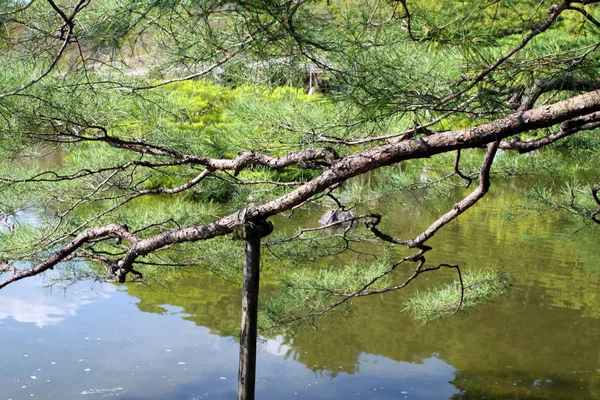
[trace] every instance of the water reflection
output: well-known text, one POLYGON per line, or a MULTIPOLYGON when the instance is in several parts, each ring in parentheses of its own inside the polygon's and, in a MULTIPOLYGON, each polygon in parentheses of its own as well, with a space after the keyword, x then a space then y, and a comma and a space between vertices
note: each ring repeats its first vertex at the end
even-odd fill
POLYGON ((0 321, 11 317, 17 322, 34 324, 40 328, 51 325, 55 325, 67 318, 76 316, 78 310, 98 298, 110 297, 110 293, 116 289, 111 285, 98 286, 91 290, 88 283, 79 290, 59 291, 52 296, 49 289, 42 289, 43 283, 37 279, 30 279, 16 285, 10 285, 3 290, 0 299, 0 321))
POLYGON ((10 317, 14 318, 17 322, 33 323, 40 328, 49 325, 53 325, 63 320, 67 316, 75 316, 79 304, 73 303, 61 304, 61 307, 36 303, 31 301, 22 300, 18 298, 4 297, 0 299, 0 320, 10 317))
MULTIPOLYGON (((344 399, 357 396, 372 399, 483 399, 600 399, 600 272, 596 247, 598 232, 588 232, 583 236, 571 235, 579 227, 550 212, 542 218, 523 218, 506 223, 502 218, 502 207, 519 201, 515 193, 505 189, 501 192, 496 191, 434 238, 434 251, 429 253, 428 262, 458 262, 463 268, 488 267, 499 269, 510 275, 514 285, 505 297, 470 312, 421 326, 402 312, 404 298, 412 292, 454 278, 450 272, 421 276, 414 286, 400 292, 357 301, 350 319, 339 314, 315 320, 311 328, 264 339, 259 348, 257 379, 257 399, 344 399)), ((116 397, 123 399, 226 399, 235 398, 238 348, 235 338, 239 319, 239 288, 201 270, 187 269, 164 284, 132 285, 92 292, 88 283, 49 297, 35 289, 33 280, 23 281, 0 291, 0 338, 2 357, 0 364, 0 400, 43 395, 60 399, 116 397)), ((405 214, 401 218, 384 219, 386 232, 416 232, 428 217, 405 214)), ((272 290, 266 278, 263 294, 272 290)), ((388 213, 401 214, 389 204, 388 213)))
POLYGON ((261 340, 261 343, 258 345, 266 352, 278 356, 286 357, 287 358, 290 354, 293 348, 294 347, 285 343, 285 339, 282 335, 278 335, 274 338, 261 340))
MULTIPOLYGON (((372 368, 361 360, 366 355, 401 364, 420 365, 433 358, 452 366, 453 371, 445 374, 455 391, 441 397, 468 398, 600 398, 595 384, 600 378, 600 335, 599 305, 600 275, 594 243, 598 237, 597 230, 578 236, 573 234, 579 227, 557 214, 547 213, 543 218, 531 217, 505 222, 502 217, 503 207, 520 202, 515 191, 505 188, 502 192, 496 191, 434 238, 434 250, 428 257, 429 262, 458 262, 463 268, 489 267, 501 270, 510 275, 515 285, 504 298, 466 314, 458 315, 421 327, 401 311, 404 298, 412 292, 454 277, 449 273, 424 276, 407 290, 378 298, 360 299, 350 319, 338 315, 314 321, 313 328, 287 334, 266 342, 264 350, 302 364, 321 379, 336 378, 330 382, 339 389, 345 376, 356 376, 355 385, 364 377, 373 377, 372 368)), ((226 284, 221 285, 212 278, 194 272, 177 282, 177 295, 154 287, 149 293, 139 287, 130 286, 127 293, 157 304, 175 304, 188 314, 186 318, 221 334, 231 330, 238 319, 237 307, 222 306, 217 313, 215 306, 226 299, 237 306, 238 289, 226 284), (225 321, 230 321, 231 327, 224 328, 225 321)), ((386 229, 391 232, 416 232, 423 223, 418 217, 405 213, 402 218, 388 219, 386 229)), ((425 380, 422 370, 413 382, 425 380)), ((338 394, 331 398, 345 398, 338 394)))

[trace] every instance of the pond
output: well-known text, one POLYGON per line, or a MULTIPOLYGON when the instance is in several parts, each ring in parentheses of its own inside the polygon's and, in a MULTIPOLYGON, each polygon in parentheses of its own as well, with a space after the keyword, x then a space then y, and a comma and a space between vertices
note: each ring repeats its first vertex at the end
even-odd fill
MULTIPOLYGON (((600 233, 552 212, 534 213, 506 221, 502 217, 507 208, 520 204, 519 188, 497 181, 488 197, 437 234, 430 243, 436 249, 428 254, 428 262, 456 262, 463 268, 490 267, 507 273, 513 284, 507 294, 490 303, 422 326, 401 310, 409 293, 455 279, 451 270, 422 276, 409 289, 356 301, 350 316, 338 314, 314 321, 314 327, 263 339, 259 346, 256 390, 258 399, 339 399, 356 398, 379 399, 600 399, 600 257, 597 245, 600 233)), ((0 291, 0 400, 39 398, 66 399, 234 399, 237 388, 238 346, 234 333, 239 320, 240 288, 202 270, 189 270, 171 284, 116 285, 81 282, 64 292, 45 289, 43 279, 23 280, 0 291)), ((421 230, 435 217, 436 213, 415 214, 386 202, 387 231, 396 234, 421 230)))

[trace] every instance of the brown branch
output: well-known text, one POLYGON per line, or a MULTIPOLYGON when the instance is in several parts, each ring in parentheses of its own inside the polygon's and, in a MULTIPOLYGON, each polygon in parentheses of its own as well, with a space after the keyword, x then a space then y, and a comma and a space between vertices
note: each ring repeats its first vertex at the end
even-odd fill
POLYGON ((460 163, 461 151, 461 149, 458 149, 456 155, 454 166, 454 173, 461 177, 463 179, 467 181, 467 188, 470 186, 473 180, 472 178, 468 176, 463 174, 459 167, 460 163))
MULTIPOLYGON (((595 186, 591 188, 591 193, 592 197, 598 206, 600 207, 600 199, 598 195, 598 193, 600 190, 600 186, 595 186)), ((600 219, 597 218, 600 214, 600 208, 590 214, 590 216, 591 220, 599 224, 600 224, 600 219)))
POLYGON ((379 219, 369 221, 366 225, 378 238, 391 243, 404 245, 410 248, 423 248, 425 242, 435 235, 437 231, 457 217, 472 206, 486 194, 489 189, 490 183, 490 179, 489 175, 491 166, 499 144, 499 142, 488 143, 488 150, 485 156, 480 170, 479 185, 474 191, 462 200, 454 205, 452 209, 432 223, 428 228, 415 238, 411 240, 404 240, 395 238, 383 233, 376 227, 379 222, 379 219))
POLYGON ((600 186, 594 186, 596 187, 592 187, 591 192, 594 200, 600 207, 600 198, 598 197, 598 193, 600 190, 600 186))
POLYGON ((74 24, 72 20, 63 12, 63 10, 58 7, 53 0, 46 0, 49 4, 60 17, 65 23, 67 25, 73 28, 74 24))
POLYGON ((104 127, 96 126, 78 126, 74 133, 59 130, 60 127, 53 123, 53 128, 60 131, 55 134, 32 132, 28 132, 29 135, 43 140, 47 142, 68 143, 75 143, 85 141, 91 141, 104 142, 112 147, 124 149, 145 155, 148 154, 156 156, 176 158, 182 158, 182 155, 172 150, 165 147, 143 141, 130 140, 122 139, 118 137, 109 135, 104 127), (82 135, 88 129, 96 129, 101 131, 102 133, 89 136, 82 135))
POLYGON ((582 117, 575 118, 568 121, 563 122, 560 129, 556 132, 552 133, 540 138, 530 139, 522 141, 517 137, 512 138, 507 142, 505 141, 501 142, 499 148, 505 150, 515 150, 521 153, 525 153, 533 151, 557 141, 580 131, 589 130, 600 128, 600 112, 595 112, 582 117))
POLYGON ((5 182, 9 184, 43 182, 52 182, 69 181, 100 174, 105 172, 109 172, 117 170, 123 171, 133 166, 139 166, 151 168, 177 166, 181 166, 186 164, 190 164, 190 162, 182 161, 158 162, 151 162, 139 160, 140 161, 131 161, 120 165, 109 167, 105 167, 92 170, 84 168, 77 171, 71 174, 65 175, 61 175, 52 170, 44 171, 30 177, 22 179, 0 178, 0 182, 5 182), (46 175, 50 175, 50 178, 45 178, 46 175))
POLYGON ((233 170, 235 175, 247 167, 255 165, 265 166, 274 169, 279 169, 294 165, 304 169, 314 169, 321 170, 329 166, 340 158, 336 151, 332 147, 308 148, 295 153, 291 153, 278 157, 274 157, 253 150, 240 152, 235 159, 219 159, 186 154, 180 154, 165 147, 141 141, 125 140, 108 134, 105 128, 96 126, 81 127, 82 131, 75 133, 61 132, 59 139, 43 133, 43 135, 32 133, 48 142, 61 141, 60 137, 71 138, 73 142, 86 141, 98 141, 105 142, 111 146, 139 153, 163 157, 175 158, 189 164, 201 165, 211 170, 233 170), (90 136, 81 135, 84 129, 97 129, 103 133, 90 136))
MULTIPOLYGON (((171 194, 177 194, 194 186, 204 179, 204 178, 212 173, 210 170, 205 170, 191 180, 180 186, 173 188, 160 188, 138 191, 133 194, 126 197, 124 195, 105 198, 103 199, 124 199, 118 203, 91 218, 90 218, 69 232, 50 242, 50 247, 70 236, 72 236, 78 231, 94 221, 137 198, 146 195, 171 194)), ((66 211, 58 215, 60 222, 65 215, 74 210, 76 206, 82 203, 84 201, 78 201, 66 211)), ((104 183, 108 182, 108 179, 101 184, 89 195, 84 198, 87 199, 101 187, 104 183)), ((109 178, 111 177, 119 171, 115 171, 109 178)))
POLYGON ((595 26, 600 27, 600 22, 591 15, 588 11, 583 8, 571 5, 566 8, 569 10, 573 10, 578 12, 584 16, 588 21, 595 25, 595 26))
POLYGON ((14 277, 16 275, 21 271, 6 263, 2 263, 1 265, 0 263, 0 274, 7 273, 7 272, 13 274, 14 277))
POLYGON ((456 268, 458 276, 460 285, 461 293, 460 299, 455 310, 452 314, 456 314, 459 311, 463 304, 464 300, 464 292, 465 288, 463 280, 461 271, 458 265, 451 266, 447 265, 450 267, 456 268))
POLYGON ((290 182, 283 181, 261 180, 255 180, 251 181, 241 180, 234 176, 228 174, 228 179, 221 177, 220 178, 227 182, 238 185, 263 185, 263 184, 283 187, 296 186, 300 186, 306 183, 305 182, 299 181, 288 181, 290 182))
MULTIPOLYGON (((378 294, 382 294, 387 292, 394 291, 401 289, 405 287, 420 274, 425 272, 429 272, 441 269, 443 267, 454 268, 460 270, 458 265, 454 264, 439 264, 434 267, 422 268, 425 262, 425 258, 421 258, 418 262, 423 262, 419 265, 418 265, 414 273, 401 284, 386 288, 378 289, 370 291, 364 291, 357 296, 366 296, 378 294)), ((462 305, 463 296, 461 293, 461 300, 458 304, 462 305)), ((460 279, 462 284, 462 276, 460 279)))
POLYGON ((57 264, 61 262, 85 243, 95 239, 110 236, 115 236, 128 241, 133 245, 139 241, 139 238, 129 232, 126 226, 115 224, 100 227, 88 228, 69 243, 42 262, 30 268, 17 270, 15 268, 5 264, 1 267, 0 271, 5 272, 13 272, 12 276, 0 282, 0 289, 9 284, 24 278, 37 275, 49 269, 53 269, 57 264))
POLYGON ((399 0, 402 5, 404 9, 405 15, 405 17, 407 21, 407 31, 409 36, 411 40, 415 41, 419 40, 413 35, 412 29, 412 25, 411 14, 406 3, 406 0, 399 0))
POLYGON ((536 79, 533 84, 527 96, 522 101, 517 111, 523 111, 531 109, 542 94, 552 91, 590 91, 600 89, 600 79, 593 79, 573 78, 563 77, 565 78, 551 79, 536 79))
POLYGON ((173 188, 166 188, 160 187, 155 189, 143 190, 137 191, 135 197, 139 197, 145 195, 170 194, 175 194, 187 190, 201 182, 205 178, 213 172, 207 169, 206 169, 189 181, 177 187, 173 188))
POLYGON ((214 159, 203 157, 188 155, 184 156, 184 159, 189 160, 193 163, 205 166, 207 168, 215 170, 233 170, 235 175, 245 168, 252 165, 260 165, 275 169, 279 169, 293 165, 297 165, 301 168, 322 169, 325 165, 329 166, 335 163, 340 157, 334 149, 329 147, 321 148, 308 148, 295 153, 291 153, 280 157, 274 157, 255 151, 248 151, 240 152, 236 158, 232 159, 214 159), (318 164, 318 160, 323 160, 326 164, 318 164))

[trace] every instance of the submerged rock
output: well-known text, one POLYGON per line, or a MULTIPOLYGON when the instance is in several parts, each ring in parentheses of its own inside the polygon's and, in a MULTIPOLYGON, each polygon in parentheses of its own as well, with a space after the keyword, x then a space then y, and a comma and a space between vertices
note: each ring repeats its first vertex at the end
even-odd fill
MULTIPOLYGON (((337 209, 333 210, 333 209, 328 211, 320 217, 319 221, 318 221, 321 226, 329 225, 338 222, 342 221, 349 220, 355 217, 354 211, 349 210, 337 209)), ((351 221, 347 221, 339 225, 346 226, 352 224, 352 225, 357 224, 355 220, 351 221)))

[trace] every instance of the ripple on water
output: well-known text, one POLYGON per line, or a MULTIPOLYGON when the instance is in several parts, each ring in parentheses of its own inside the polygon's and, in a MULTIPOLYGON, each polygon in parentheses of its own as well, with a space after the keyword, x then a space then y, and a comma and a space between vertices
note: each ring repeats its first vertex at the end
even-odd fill
POLYGON ((80 393, 82 395, 101 395, 104 397, 108 397, 117 396, 122 394, 125 393, 125 389, 121 388, 122 387, 119 387, 115 388, 93 388, 85 390, 80 393))

